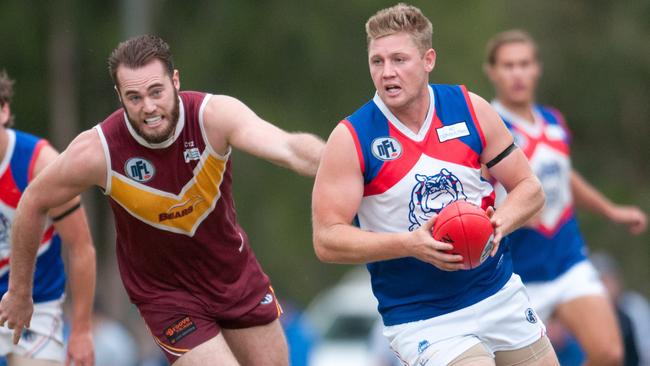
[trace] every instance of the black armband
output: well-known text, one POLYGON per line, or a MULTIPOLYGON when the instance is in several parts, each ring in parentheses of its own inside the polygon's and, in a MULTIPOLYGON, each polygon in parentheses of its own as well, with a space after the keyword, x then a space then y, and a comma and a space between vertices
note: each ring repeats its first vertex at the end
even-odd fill
POLYGON ((59 221, 66 217, 78 209, 81 208, 81 204, 80 202, 75 205, 69 208, 69 209, 57 216, 52 218, 52 221, 55 222, 59 221))
POLYGON ((513 143, 510 145, 494 158, 486 164, 486 168, 491 168, 497 164, 510 154, 513 151, 517 148, 517 144, 513 143))

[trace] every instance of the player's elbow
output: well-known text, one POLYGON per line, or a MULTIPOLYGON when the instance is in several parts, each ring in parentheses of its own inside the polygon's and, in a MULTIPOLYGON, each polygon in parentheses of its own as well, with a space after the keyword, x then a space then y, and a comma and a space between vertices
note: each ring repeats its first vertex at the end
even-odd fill
POLYGON ((284 165, 299 175, 306 177, 314 177, 316 174, 318 165, 313 163, 309 161, 296 156, 292 156, 290 160, 287 161, 284 165))
POLYGON ((80 263, 84 263, 84 266, 94 264, 96 260, 96 251, 94 246, 90 237, 72 237, 68 236, 69 240, 66 240, 66 237, 62 235, 62 239, 66 246, 67 246, 70 253, 70 257, 75 261, 80 263))
MULTIPOLYGON (((44 196, 44 192, 35 188, 33 184, 32 185, 28 185, 21 198, 16 209, 16 221, 29 220, 29 221, 37 219, 45 219, 50 208, 46 204, 44 196)), ((16 225, 15 221, 14 225, 16 225)))
POLYGON ((288 155, 286 160, 288 167, 301 175, 310 177, 314 177, 317 172, 321 156, 324 149, 324 142, 318 137, 314 135, 305 133, 292 133, 288 139, 287 146, 288 155))
POLYGON ((87 240, 82 244, 84 245, 79 246, 79 250, 84 256, 88 260, 94 262, 96 259, 96 251, 94 246, 92 242, 92 240, 87 240))
POLYGON ((322 262, 327 263, 333 263, 333 256, 331 252, 328 248, 326 244, 321 240, 317 234, 314 234, 313 241, 314 250, 317 258, 322 262))
POLYGON ((313 239, 313 243, 314 249, 316 256, 321 262, 328 263, 337 263, 337 258, 335 252, 329 240, 327 240, 327 235, 321 230, 314 230, 313 239))
POLYGON ((545 194, 541 183, 537 177, 532 177, 531 183, 532 187, 532 192, 531 206, 534 207, 534 213, 536 214, 540 212, 544 207, 546 200, 545 194))

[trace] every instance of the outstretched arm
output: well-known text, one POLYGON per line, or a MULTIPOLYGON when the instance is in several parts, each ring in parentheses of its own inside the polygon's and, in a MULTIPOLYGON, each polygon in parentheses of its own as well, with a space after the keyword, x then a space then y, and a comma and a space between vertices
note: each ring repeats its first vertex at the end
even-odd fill
POLYGON ((229 145, 276 164, 293 170, 302 175, 315 176, 324 146, 323 140, 313 134, 303 133, 289 133, 260 118, 249 108, 237 99, 221 95, 214 95, 208 103, 204 112, 204 123, 210 144, 218 153, 225 153, 229 145))
POLYGON ((571 187, 576 205, 603 216, 616 223, 627 226, 631 233, 637 235, 643 233, 647 227, 647 215, 636 206, 619 205, 612 202, 581 176, 577 171, 573 170, 571 174, 571 187))
MULTIPOLYGON (((489 174, 502 184, 508 193, 507 197, 496 212, 489 210, 495 230, 495 242, 498 243, 502 237, 507 235, 521 226, 542 209, 544 202, 544 196, 541 184, 531 169, 527 159, 521 150, 516 148, 489 169, 489 174)), ((481 155, 481 164, 489 163, 513 144, 513 139, 502 120, 490 105, 482 98, 470 92, 470 97, 486 141, 486 145, 481 155)), ((492 254, 496 253, 497 246, 496 244, 492 254)))
POLYGON ((82 207, 54 224, 68 252, 68 274, 72 305, 71 324, 71 331, 68 341, 66 364, 93 366, 94 362, 94 348, 92 336, 92 313, 95 290, 96 270, 96 257, 84 209, 82 207))
POLYGON ((366 231, 351 225, 359 207, 363 194, 363 181, 352 137, 345 126, 339 124, 329 138, 315 182, 312 196, 313 238, 315 252, 319 259, 325 262, 342 263, 364 263, 412 256, 444 270, 455 270, 462 269, 462 256, 443 253, 442 250, 451 250, 454 246, 434 240, 430 231, 435 221, 435 217, 414 232, 394 233, 378 233, 366 231))
POLYGON ((73 200, 82 192, 92 185, 104 186, 106 169, 103 151, 96 131, 92 130, 83 133, 72 142, 66 151, 59 156, 34 179, 24 192, 17 209, 13 224, 11 241, 12 245, 10 258, 11 266, 8 290, 0 303, 0 325, 5 325, 14 330, 14 343, 18 342, 23 327, 28 326, 33 309, 32 298, 33 277, 36 254, 48 212, 73 200))
MULTIPOLYGON (((68 342, 66 364, 83 365, 94 365, 94 348, 92 338, 92 328, 91 319, 95 288, 96 270, 95 252, 86 217, 84 210, 81 206, 81 199, 77 196, 70 201, 57 208, 50 210, 49 216, 54 219, 54 225, 68 251, 68 265, 67 269, 72 302, 72 323, 71 332, 68 342)), ((57 158, 58 154, 55 150, 48 146, 42 150, 35 164, 35 174, 37 175, 57 158)))

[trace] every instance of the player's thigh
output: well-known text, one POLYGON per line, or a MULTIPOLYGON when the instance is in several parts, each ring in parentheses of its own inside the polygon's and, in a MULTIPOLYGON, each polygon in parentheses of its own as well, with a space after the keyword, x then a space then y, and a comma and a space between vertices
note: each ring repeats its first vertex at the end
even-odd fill
POLYGON ((209 365, 232 366, 238 366, 240 365, 225 340, 222 334, 220 332, 218 335, 207 341, 193 348, 175 361, 172 365, 175 366, 198 366, 209 365))
POLYGON ((555 312, 558 319, 573 333, 584 350, 588 355, 593 354, 598 354, 601 350, 622 349, 622 341, 614 309, 610 301, 607 297, 598 295, 592 296, 585 296, 577 298, 557 306, 555 312))
POLYGON ((8 365, 11 366, 60 366, 64 364, 58 361, 50 360, 35 359, 22 356, 14 354, 8 354, 7 357, 8 365))
POLYGON ((491 354, 485 347, 482 343, 479 343, 464 352, 455 359, 448 364, 448 366, 495 366, 495 361, 491 354))
POLYGON ((180 305, 178 309, 166 309, 152 305, 146 305, 140 304, 138 308, 150 331, 154 341, 160 348, 170 364, 174 364, 178 359, 188 353, 219 335, 220 329, 218 324, 209 314, 193 309, 182 308, 180 305))
POLYGON ((284 366, 288 365, 288 348, 284 333, 279 321, 277 319, 269 324, 238 329, 230 329, 222 328, 222 333, 233 352, 242 365, 247 366, 284 366))
POLYGON ((550 342, 548 337, 544 336, 535 342, 527 346, 518 349, 506 351, 501 351, 495 352, 495 362, 497 366, 555 366, 559 365, 556 355, 550 342))

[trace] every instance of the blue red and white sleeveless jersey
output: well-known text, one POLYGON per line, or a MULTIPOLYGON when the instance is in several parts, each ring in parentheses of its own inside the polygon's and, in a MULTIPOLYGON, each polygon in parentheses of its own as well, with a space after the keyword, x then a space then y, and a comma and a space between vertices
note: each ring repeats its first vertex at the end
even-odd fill
MULTIPOLYGON (((26 133, 7 128, 8 142, 4 157, 0 163, 0 293, 4 294, 8 287, 11 228, 18 203, 29 182, 33 179, 35 163, 42 148, 47 145, 47 141, 26 133)), ((65 287, 65 273, 62 259, 60 254, 61 248, 61 242, 59 236, 55 231, 52 223, 49 219, 38 249, 34 278, 33 301, 37 303, 58 299, 63 295, 65 287)))
POLYGON ((152 305, 168 309, 177 309, 179 303, 200 313, 206 311, 215 312, 227 318, 239 317, 254 308, 269 291, 269 280, 262 270, 253 253, 244 230, 238 225, 233 198, 230 152, 222 156, 209 145, 203 122, 203 112, 212 95, 204 93, 185 91, 179 93, 179 117, 173 137, 163 143, 149 144, 133 130, 122 109, 116 111, 96 127, 101 139, 107 163, 107 178, 105 194, 109 196, 116 224, 117 258, 123 283, 132 302, 137 305, 152 305))
MULTIPOLYGON (((519 274, 524 282, 543 282, 555 279, 575 264, 586 259, 586 247, 576 219, 570 182, 571 172, 570 148, 571 136, 561 113, 556 109, 539 105, 533 106, 534 124, 527 121, 511 112, 498 101, 493 101, 493 105, 504 121, 512 134, 515 142, 528 158, 531 167, 541 183, 546 197, 546 203, 541 213, 534 219, 532 224, 517 230, 509 235, 515 274, 519 274)), ((497 188, 498 200, 505 196, 505 191, 501 188, 497 188)))
MULTIPOLYGON (((464 86, 431 85, 429 111, 419 133, 414 133, 393 115, 378 95, 342 122, 352 134, 364 179, 364 194, 355 219, 361 229, 374 232, 406 232, 415 230, 446 206, 457 200, 464 200, 485 208, 494 204, 494 193, 492 185, 481 177, 480 155, 486 142, 464 86)), ((489 258, 480 266, 473 270, 449 272, 440 270, 432 265, 411 257, 369 263, 367 267, 371 275, 372 288, 379 304, 378 308, 387 326, 431 318, 458 310, 478 302, 494 294, 505 284, 512 274, 511 261, 505 242, 495 257, 489 258)))

